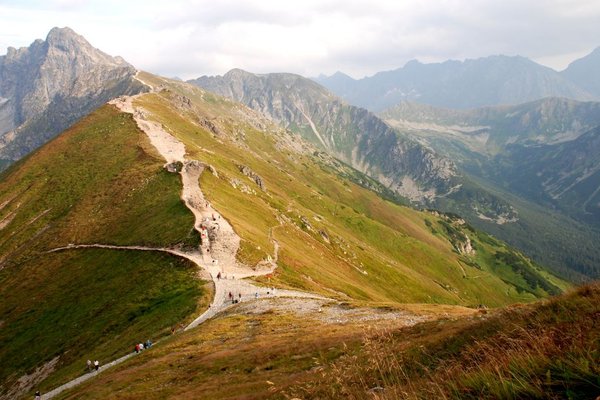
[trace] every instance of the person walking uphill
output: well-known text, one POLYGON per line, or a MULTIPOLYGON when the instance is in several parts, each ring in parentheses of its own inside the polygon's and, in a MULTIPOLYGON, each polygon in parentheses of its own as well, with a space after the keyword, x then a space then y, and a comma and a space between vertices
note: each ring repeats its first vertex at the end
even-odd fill
POLYGON ((99 369, 99 362, 100 361, 96 360, 94 362, 94 367, 97 372, 99 369))

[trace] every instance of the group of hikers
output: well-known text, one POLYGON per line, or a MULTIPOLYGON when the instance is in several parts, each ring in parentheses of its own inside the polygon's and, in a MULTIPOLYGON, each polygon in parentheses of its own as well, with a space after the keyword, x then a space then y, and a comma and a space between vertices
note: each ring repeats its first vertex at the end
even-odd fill
POLYGON ((139 343, 135 345, 135 352, 138 353, 139 353, 145 349, 147 349, 151 347, 152 345, 152 343, 150 339, 149 339, 144 343, 139 343))
POLYGON ((92 370, 98 371, 100 366, 100 364, 98 360, 95 360, 92 364, 92 361, 88 359, 86 365, 87 363, 87 370, 88 372, 92 372, 92 370))
POLYGON ((234 304, 240 302, 241 302, 242 296, 241 292, 240 294, 239 292, 237 300, 235 295, 231 292, 229 292, 228 296, 230 301, 234 304))

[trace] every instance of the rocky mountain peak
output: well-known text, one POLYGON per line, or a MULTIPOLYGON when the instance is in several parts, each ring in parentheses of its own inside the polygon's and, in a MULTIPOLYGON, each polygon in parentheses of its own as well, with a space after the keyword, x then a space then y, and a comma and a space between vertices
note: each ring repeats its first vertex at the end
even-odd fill
POLYGON ((223 78, 230 79, 242 78, 254 76, 255 75, 251 73, 239 68, 234 68, 227 72, 223 77, 223 78))
POLYGON ((90 45, 87 41, 83 36, 79 35, 69 27, 65 27, 61 28, 57 27, 53 27, 49 32, 46 38, 46 42, 50 45, 65 44, 75 42, 81 44, 90 45))
POLYGON ((52 28, 45 40, 37 39, 28 47, 8 49, 6 56, 0 56, 0 159, 15 160, 26 154, 57 133, 67 128, 69 124, 113 97, 133 91, 141 91, 141 85, 132 79, 137 70, 120 57, 113 57, 93 47, 84 37, 67 28, 52 28), (60 120, 56 120, 56 115, 61 115, 60 120), (32 121, 39 121, 39 127, 32 121))

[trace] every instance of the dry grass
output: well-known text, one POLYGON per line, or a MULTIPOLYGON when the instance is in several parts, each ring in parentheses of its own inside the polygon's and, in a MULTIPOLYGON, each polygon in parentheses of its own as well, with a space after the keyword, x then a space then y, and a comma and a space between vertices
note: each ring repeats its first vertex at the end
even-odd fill
POLYGON ((533 306, 507 309, 480 320, 468 319, 450 322, 435 322, 400 330, 382 330, 366 335, 359 351, 344 356, 329 367, 323 378, 316 377, 319 383, 295 387, 288 392, 303 398, 402 399, 504 399, 527 398, 554 399, 593 399, 600 394, 600 283, 580 289, 576 292, 533 306), (336 384, 325 385, 328 381, 336 384))

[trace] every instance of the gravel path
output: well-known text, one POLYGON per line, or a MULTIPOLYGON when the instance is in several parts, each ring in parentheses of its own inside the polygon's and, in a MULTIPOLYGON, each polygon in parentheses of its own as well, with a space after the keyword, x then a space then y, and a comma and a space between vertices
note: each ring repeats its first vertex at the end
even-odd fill
MULTIPOLYGON (((180 172, 183 186, 181 198, 195 217, 194 228, 201 234, 202 242, 197 251, 185 251, 167 248, 157 248, 137 246, 121 246, 98 244, 71 244, 67 246, 50 250, 49 252, 64 251, 85 248, 100 248, 120 250, 159 251, 186 258, 208 272, 215 286, 215 294, 212 302, 207 310, 188 325, 185 330, 192 329, 225 309, 253 300, 251 304, 258 304, 257 299, 280 297, 307 298, 326 300, 320 296, 303 292, 259 287, 244 279, 250 277, 272 273, 276 266, 278 243, 273 240, 275 249, 274 262, 268 263, 269 267, 257 270, 241 264, 235 259, 241 240, 228 221, 219 214, 204 197, 199 185, 199 177, 207 166, 196 160, 187 160, 185 156, 185 146, 174 137, 163 129, 161 124, 147 120, 145 110, 134 107, 133 100, 138 96, 123 96, 110 102, 122 111, 132 114, 139 128, 146 133, 153 145, 166 161, 165 165, 180 161, 183 165, 180 172)), ((42 400, 51 399, 63 391, 78 385, 103 371, 132 357, 136 353, 131 353, 100 367, 99 371, 83 375, 43 395, 42 400)))

